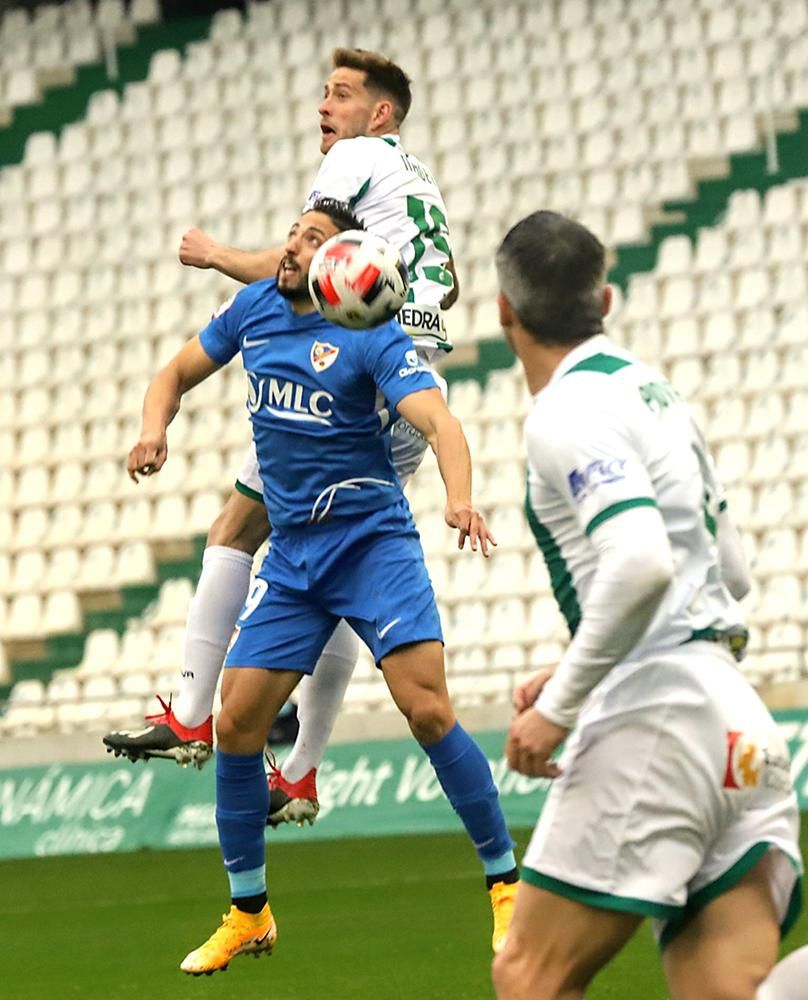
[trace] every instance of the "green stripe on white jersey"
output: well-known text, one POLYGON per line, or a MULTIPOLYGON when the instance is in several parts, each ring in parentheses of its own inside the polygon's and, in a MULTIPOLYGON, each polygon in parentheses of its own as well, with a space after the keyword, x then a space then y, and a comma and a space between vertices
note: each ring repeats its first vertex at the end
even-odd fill
POLYGON ((368 230, 380 235, 398 247, 408 271, 410 286, 408 304, 403 307, 399 319, 413 336, 416 343, 423 341, 424 346, 447 346, 439 309, 440 303, 453 286, 453 277, 447 266, 451 251, 445 205, 434 177, 425 165, 403 149, 398 136, 386 135, 382 137, 361 137, 339 140, 327 153, 314 181, 307 206, 319 197, 332 197, 349 204, 368 230))

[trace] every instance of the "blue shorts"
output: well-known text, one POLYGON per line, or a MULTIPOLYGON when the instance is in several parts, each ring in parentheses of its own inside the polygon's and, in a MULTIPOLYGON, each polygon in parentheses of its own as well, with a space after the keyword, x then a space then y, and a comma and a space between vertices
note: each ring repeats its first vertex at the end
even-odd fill
POLYGON ((322 651, 339 620, 344 617, 371 650, 377 663, 399 646, 420 641, 443 640, 440 620, 417 529, 405 500, 359 517, 299 527, 274 527, 272 544, 237 622, 237 632, 225 661, 225 667, 256 667, 312 673, 322 651))

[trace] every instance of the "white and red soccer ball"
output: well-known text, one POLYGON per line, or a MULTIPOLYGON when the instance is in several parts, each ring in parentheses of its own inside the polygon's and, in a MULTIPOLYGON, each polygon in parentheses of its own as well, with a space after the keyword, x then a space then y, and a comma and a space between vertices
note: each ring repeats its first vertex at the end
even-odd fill
POLYGON ((383 323, 394 317, 406 300, 409 286, 406 268, 396 247, 380 236, 361 230, 347 230, 334 235, 318 249, 311 263, 308 279, 311 297, 320 314, 335 324, 354 329, 367 329, 383 323))

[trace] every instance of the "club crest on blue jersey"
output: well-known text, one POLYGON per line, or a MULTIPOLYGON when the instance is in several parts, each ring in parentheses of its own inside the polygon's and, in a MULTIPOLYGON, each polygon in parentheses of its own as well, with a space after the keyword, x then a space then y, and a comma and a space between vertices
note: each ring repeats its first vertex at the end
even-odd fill
POLYGON ((339 348, 327 342, 323 342, 315 341, 310 352, 310 359, 315 372, 320 373, 324 371, 332 365, 336 360, 339 353, 339 348))

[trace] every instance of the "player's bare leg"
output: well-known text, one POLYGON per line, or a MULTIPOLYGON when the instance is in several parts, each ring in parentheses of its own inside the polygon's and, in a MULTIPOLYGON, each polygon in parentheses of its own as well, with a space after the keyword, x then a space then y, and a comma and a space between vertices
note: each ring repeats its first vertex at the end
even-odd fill
POLYGON ((780 936, 776 912, 770 889, 769 874, 771 855, 766 855, 736 885, 711 902, 694 916, 663 951, 663 962, 672 1000, 691 1000, 700 996, 716 1000, 755 1000, 758 989, 776 962, 780 936))
POLYGON ((585 989, 594 976, 628 941, 642 921, 641 915, 597 909, 521 881, 518 889, 513 917, 504 949, 493 960, 493 980, 498 1000, 575 1000, 584 996, 585 989))
POLYGON ((399 647, 382 659, 383 673, 395 703, 407 720, 413 734, 430 759, 444 792, 461 819, 482 862, 494 918, 492 946, 497 953, 504 945, 512 914, 518 874, 513 853, 513 843, 509 837, 488 762, 479 747, 457 722, 446 685, 442 643, 433 640, 399 647))
POLYGON ((455 724, 456 719, 447 688, 443 662, 442 645, 434 641, 399 647, 383 659, 382 666, 384 677, 396 705, 405 717, 416 740, 424 746, 435 743, 448 733, 455 724))
POLYGON ((203 568, 188 615, 182 665, 176 701, 163 702, 163 713, 146 718, 148 725, 136 731, 126 731, 107 734, 103 739, 109 751, 132 759, 173 758, 182 766, 193 763, 200 768, 213 752, 212 704, 225 653, 239 613, 247 596, 254 554, 268 535, 269 526, 263 502, 233 490, 223 509, 211 526, 203 559, 203 568))
POLYGON ((195 976, 226 969, 231 959, 242 954, 270 954, 277 938, 277 927, 267 901, 265 865, 264 828, 269 796, 263 764, 263 751, 266 734, 280 709, 300 679, 299 672, 244 668, 227 668, 222 691, 222 710, 217 721, 218 752, 217 756, 216 817, 221 849, 231 888, 231 909, 210 938, 186 957, 181 964, 182 971, 195 976))

